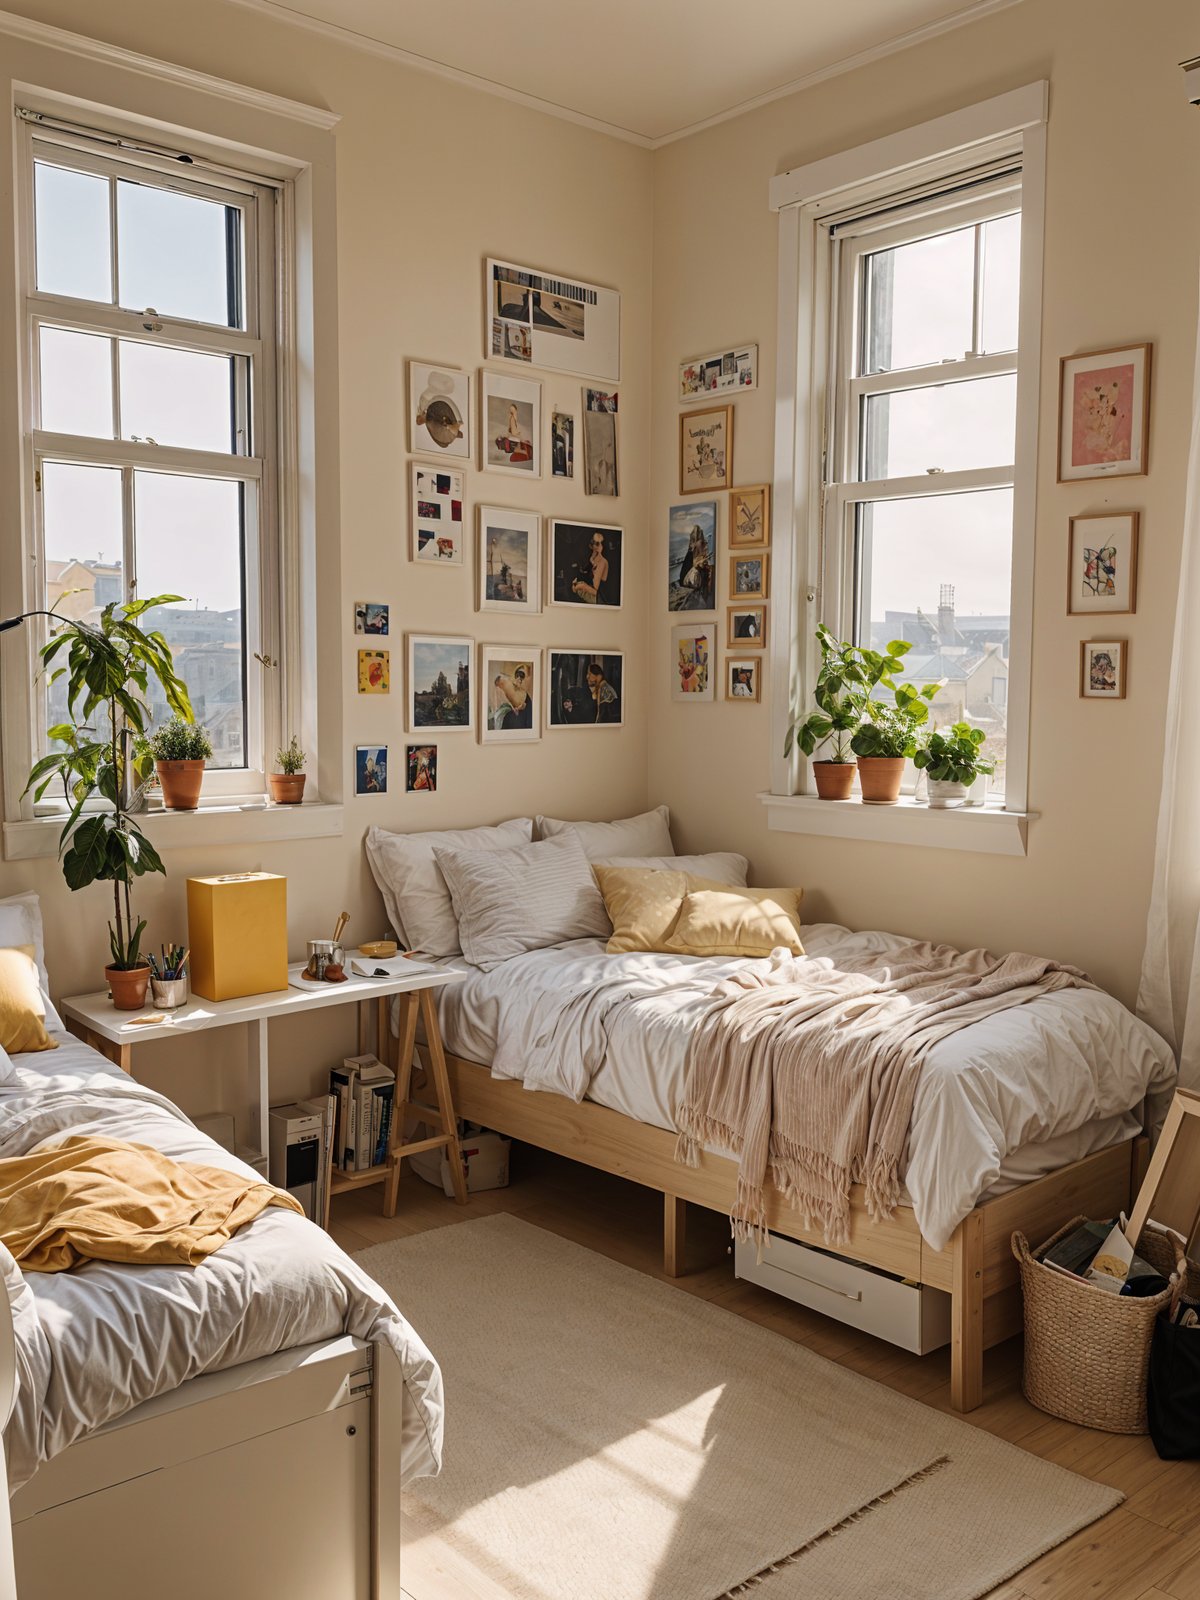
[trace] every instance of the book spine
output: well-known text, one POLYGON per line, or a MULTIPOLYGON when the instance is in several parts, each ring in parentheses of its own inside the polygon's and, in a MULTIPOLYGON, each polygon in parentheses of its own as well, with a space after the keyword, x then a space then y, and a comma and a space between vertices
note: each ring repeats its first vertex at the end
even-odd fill
POLYGON ((360 1083, 355 1083, 354 1091, 356 1122, 354 1147, 355 1153, 354 1168, 357 1172, 366 1170, 370 1164, 371 1092, 369 1087, 360 1083))
POLYGON ((394 1083, 382 1085, 377 1094, 381 1103, 380 1128, 376 1154, 376 1163, 381 1164, 387 1159, 394 1108, 395 1088, 394 1083))

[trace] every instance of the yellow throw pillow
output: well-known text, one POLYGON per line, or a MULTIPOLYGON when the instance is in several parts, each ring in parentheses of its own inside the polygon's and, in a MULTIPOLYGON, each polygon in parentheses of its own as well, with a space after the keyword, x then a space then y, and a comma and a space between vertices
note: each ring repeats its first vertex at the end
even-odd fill
POLYGON ((0 1047, 10 1054, 42 1051, 57 1048, 57 1043, 49 1037, 44 1027, 45 1007, 40 992, 38 968, 34 959, 34 946, 28 945, 0 949, 0 1047))
POLYGON ((671 953, 704 956, 730 956, 763 957, 779 946, 795 954, 803 954, 800 932, 799 906, 803 891, 795 888, 739 889, 706 886, 692 889, 685 897, 672 932, 660 948, 671 953))
POLYGON ((688 875, 682 872, 649 868, 625 868, 593 866, 594 871, 614 931, 606 947, 609 953, 657 951, 663 948, 663 942, 672 932, 689 885, 688 875))

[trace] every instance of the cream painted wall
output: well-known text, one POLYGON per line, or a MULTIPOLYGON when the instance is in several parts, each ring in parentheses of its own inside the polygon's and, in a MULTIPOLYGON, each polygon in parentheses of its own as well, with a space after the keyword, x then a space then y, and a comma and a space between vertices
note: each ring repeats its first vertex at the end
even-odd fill
MULTIPOLYGON (((621 816, 644 806, 647 706, 635 691, 623 730, 561 730, 532 745, 485 748, 465 733, 442 736, 436 796, 397 794, 405 740, 400 682, 405 629, 468 635, 481 642, 625 649, 629 682, 643 680, 646 619, 640 582, 649 459, 651 156, 642 149, 326 41, 218 0, 125 0, 100 12, 86 0, 48 0, 12 8, 43 22, 337 111, 338 308, 340 321, 341 559, 323 570, 323 587, 340 584, 340 603, 327 615, 340 640, 342 748, 322 753, 345 786, 345 830, 342 838, 167 854, 168 878, 142 888, 137 901, 154 941, 184 936, 184 881, 188 874, 259 867, 288 875, 291 954, 348 908, 354 939, 378 935, 387 924, 363 856, 362 837, 372 823, 396 829, 467 826, 523 814, 621 816), (621 498, 585 497, 580 476, 566 483, 548 476, 528 485, 471 467, 467 487, 469 516, 481 501, 625 526, 628 572, 625 608, 599 617, 558 608, 521 622, 474 612, 474 567, 431 571, 409 563, 405 363, 410 356, 478 371, 482 363, 482 280, 487 254, 577 275, 622 291, 621 498), (393 691, 388 699, 355 692, 355 651, 352 602, 368 598, 390 602, 393 691), (353 797, 352 747, 360 741, 390 744, 392 792, 385 797, 353 797)), ((55 993, 97 988, 108 902, 102 887, 69 896, 53 860, 0 865, 0 894, 34 886, 42 895, 55 993)), ((229 1032, 188 1058, 180 1047, 143 1046, 139 1073, 193 1110, 241 1102, 243 1042, 229 1032)), ((273 1033, 275 1098, 312 1091, 324 1066, 355 1046, 349 1012, 273 1033)), ((0 74, 55 90, 60 82, 105 100, 105 71, 79 59, 16 44, 0 33, 0 74)), ((582 379, 542 375, 545 428, 551 403, 580 415, 582 379)))
MULTIPOLYGON (((1177 63, 1200 49, 1200 18, 1189 0, 1132 8, 1113 0, 1034 0, 655 152, 652 532, 650 796, 670 803, 680 849, 736 848, 752 856, 755 882, 804 884, 806 916, 997 948, 1031 948, 1080 964, 1130 1004, 1135 994, 1150 886, 1189 431, 1200 237, 1200 112, 1185 104, 1177 63), (736 399, 735 482, 758 482, 772 476, 777 223, 766 207, 770 176, 1041 78, 1050 80, 1031 756, 1029 851, 1019 859, 769 833, 757 794, 770 786, 767 704, 680 707, 669 700, 669 618, 665 608, 665 511, 677 494, 675 373, 678 360, 737 341, 759 341, 760 388, 736 399), (1058 360, 1065 353, 1144 339, 1155 342, 1150 470, 1146 478, 1059 486, 1055 480, 1058 360), (1138 613, 1113 630, 1131 639, 1129 696, 1122 704, 1083 703, 1077 697, 1078 642, 1097 630, 1064 613, 1067 518, 1087 511, 1134 508, 1143 512, 1138 613)), ((784 625, 786 603, 774 595, 770 622, 784 625)))

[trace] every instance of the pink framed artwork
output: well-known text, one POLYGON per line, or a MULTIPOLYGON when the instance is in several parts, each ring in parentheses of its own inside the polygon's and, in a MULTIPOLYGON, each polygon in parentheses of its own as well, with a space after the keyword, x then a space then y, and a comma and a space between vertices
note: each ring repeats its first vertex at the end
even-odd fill
POLYGON ((1149 343, 1089 352, 1062 359, 1060 367, 1060 412, 1058 478, 1060 482, 1102 477, 1143 475, 1147 470, 1151 359, 1152 347, 1149 343))

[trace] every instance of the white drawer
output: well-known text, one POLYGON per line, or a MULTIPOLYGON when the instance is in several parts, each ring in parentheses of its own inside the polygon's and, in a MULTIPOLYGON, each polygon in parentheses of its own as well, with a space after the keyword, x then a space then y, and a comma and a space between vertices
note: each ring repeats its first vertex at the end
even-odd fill
POLYGON ((948 1345, 951 1335, 951 1298, 948 1294, 805 1245, 773 1233, 759 1262, 755 1244, 735 1241, 734 1252, 736 1276, 920 1355, 948 1345))

